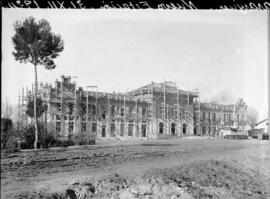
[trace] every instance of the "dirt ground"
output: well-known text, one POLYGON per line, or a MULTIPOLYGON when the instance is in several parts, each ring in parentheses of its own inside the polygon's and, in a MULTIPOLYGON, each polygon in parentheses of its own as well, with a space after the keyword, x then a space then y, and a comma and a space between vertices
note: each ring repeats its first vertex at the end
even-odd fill
POLYGON ((12 153, 1 152, 1 198, 50 198, 82 198, 270 198, 270 142, 257 140, 224 140, 195 137, 187 137, 153 141, 141 140, 122 140, 108 139, 98 140, 96 146, 83 146, 33 151, 29 150, 12 153))

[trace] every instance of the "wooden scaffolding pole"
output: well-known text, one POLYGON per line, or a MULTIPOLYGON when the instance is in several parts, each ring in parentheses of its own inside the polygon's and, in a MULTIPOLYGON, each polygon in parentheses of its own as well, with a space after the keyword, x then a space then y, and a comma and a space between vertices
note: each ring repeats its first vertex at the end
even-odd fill
MULTIPOLYGON (((98 116, 98 89, 96 86, 96 104, 95 102, 96 106, 96 126, 97 128, 98 116)), ((96 132, 97 134, 97 131, 96 132)))
POLYGON ((24 87, 22 87, 21 103, 21 107, 22 105, 21 110, 21 115, 22 125, 24 125, 25 117, 23 109, 24 103, 24 87))
POLYGON ((17 125, 18 130, 20 130, 20 113, 21 109, 20 104, 20 90, 19 88, 18 97, 18 111, 17 115, 18 119, 17 123, 18 127, 17 125))
POLYGON ((164 108, 164 122, 166 118, 166 89, 165 91, 166 88, 165 83, 166 83, 164 80, 164 90, 163 94, 164 108))
MULTIPOLYGON (((126 94, 124 97, 124 119, 123 123, 124 121, 124 125, 123 134, 121 135, 125 136, 127 134, 125 133, 126 127, 126 94)), ((122 125, 122 124, 121 123, 121 125, 122 125)))
POLYGON ((95 131, 96 129, 95 133, 96 133, 95 137, 97 137, 98 125, 98 90, 96 86, 96 104, 95 102, 96 110, 96 119, 95 124, 96 128, 95 131))
POLYGON ((89 92, 87 89, 86 96, 86 131, 88 135, 89 129, 89 122, 88 118, 89 114, 89 92))
POLYGON ((107 106, 108 110, 108 120, 110 120, 111 111, 110 108, 110 97, 108 93, 108 102, 107 106))
POLYGON ((124 118, 126 118, 126 96, 124 96, 124 118))
POLYGON ((135 126, 135 130, 134 134, 135 132, 135 137, 138 137, 136 135, 138 134, 137 130, 138 132, 138 108, 137 99, 135 100, 136 114, 136 119, 135 126))
MULTIPOLYGON (((108 116, 106 124, 106 128, 109 129, 108 126, 110 122, 111 118, 110 102, 110 96, 108 93, 107 97, 107 101, 108 103, 107 104, 108 116)), ((101 133, 101 137, 103 137, 103 124, 101 127, 102 132, 101 133)), ((106 134, 108 134, 107 129, 104 136, 106 137, 106 134)), ((96 106, 96 115, 97 113, 97 104, 96 106)))
POLYGON ((63 110, 63 80, 62 78, 61 85, 61 114, 60 112, 61 116, 61 134, 65 133, 64 132, 64 125, 63 110))
POLYGON ((28 87, 29 86, 26 86, 26 97, 27 99, 29 94, 28 87))
POLYGON ((32 102, 34 99, 34 85, 32 83, 32 102))
POLYGON ((189 106, 189 91, 187 91, 187 95, 188 103, 187 105, 189 106))
POLYGON ((73 126, 74 124, 73 128, 73 132, 75 136, 76 134, 76 130, 77 124, 76 123, 77 119, 76 121, 77 117, 77 101, 76 97, 77 99, 76 88, 76 82, 74 82, 74 111, 73 109, 74 113, 73 112, 74 117, 73 126))
POLYGON ((179 97, 179 89, 177 89, 177 119, 179 122, 181 118, 180 117, 181 109, 180 111, 179 97))
POLYGON ((201 117, 200 104, 200 99, 198 95, 199 109, 199 131, 201 132, 199 132, 202 137, 201 123, 201 117))
POLYGON ((150 89, 150 85, 148 85, 147 89, 148 87, 147 91, 148 95, 148 101, 147 99, 148 105, 147 116, 148 118, 148 112, 150 108, 150 91, 151 93, 150 89))
POLYGON ((24 105, 24 87, 22 87, 22 105, 24 105))

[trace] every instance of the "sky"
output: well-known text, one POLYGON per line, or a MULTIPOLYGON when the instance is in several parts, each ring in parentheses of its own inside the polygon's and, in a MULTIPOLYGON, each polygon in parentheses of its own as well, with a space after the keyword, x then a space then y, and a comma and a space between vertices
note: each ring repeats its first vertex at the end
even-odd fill
POLYGON ((4 8, 2 14, 2 101, 6 100, 14 105, 18 103, 18 95, 22 87, 31 87, 34 80, 34 67, 30 64, 23 64, 16 61, 12 54, 14 47, 10 38, 15 34, 13 25, 16 20, 22 20, 32 15, 38 20, 43 18, 49 21, 53 32, 61 35, 65 43, 64 50, 55 61, 57 66, 54 70, 45 70, 43 66, 38 66, 38 81, 52 83, 63 75, 77 76, 76 80, 79 86, 86 86, 97 85, 99 91, 110 92, 126 92, 152 82, 175 81, 180 89, 198 89, 201 101, 216 101, 226 104, 235 103, 238 98, 243 98, 249 106, 255 108, 259 113, 258 120, 266 118, 268 111, 268 60, 267 11, 197 10, 130 10, 125 9, 115 10, 89 10, 8 9, 4 8))

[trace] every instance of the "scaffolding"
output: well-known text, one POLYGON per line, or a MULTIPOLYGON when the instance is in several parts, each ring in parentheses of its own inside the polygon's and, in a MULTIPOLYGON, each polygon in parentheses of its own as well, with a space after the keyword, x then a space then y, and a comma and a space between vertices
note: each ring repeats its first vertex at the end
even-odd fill
POLYGON ((53 118, 56 130, 63 135, 72 137, 83 131, 98 137, 98 129, 102 129, 101 137, 106 132, 116 135, 117 133, 122 136, 126 134, 134 136, 143 135, 149 137, 156 122, 163 122, 167 128, 167 134, 175 134, 176 124, 186 123, 191 114, 193 104, 190 100, 198 97, 196 92, 183 90, 179 89, 176 82, 165 81, 162 83, 157 83, 151 82, 145 86, 128 93, 98 93, 98 86, 87 86, 83 88, 77 88, 76 80, 71 83, 71 78, 77 78, 70 76, 62 76, 62 82, 57 80, 54 88, 51 86, 39 87, 39 93, 44 103, 51 105, 50 114, 53 118), (148 131, 145 130, 148 125, 148 131), (116 116, 113 112, 117 112, 116 116), (56 112, 54 110, 56 106, 56 112))
MULTIPOLYGON (((147 96, 148 104, 148 110, 150 113, 151 109, 152 103, 154 100, 158 103, 160 103, 159 108, 159 115, 160 120, 164 122, 162 123, 173 125, 171 122, 175 124, 176 123, 180 123, 180 121, 188 122, 187 120, 193 115, 189 112, 192 112, 193 108, 193 103, 190 102, 191 97, 198 97, 197 92, 190 91, 186 91, 178 89, 177 82, 165 81, 162 83, 155 83, 153 82, 132 92, 133 95, 140 96, 147 96), (192 103, 192 108, 191 106, 192 103)), ((147 120, 150 121, 152 119, 150 114, 147 114, 147 120)), ((170 128, 168 128, 168 134, 171 134, 171 126, 166 126, 170 128)))
POLYGON ((26 94, 23 86, 21 92, 19 89, 18 98, 18 104, 17 115, 18 119, 17 120, 17 124, 18 130, 22 130, 23 127, 28 125, 28 121, 27 117, 26 112, 28 101, 29 100, 27 95, 28 91, 28 87, 26 87, 26 94))

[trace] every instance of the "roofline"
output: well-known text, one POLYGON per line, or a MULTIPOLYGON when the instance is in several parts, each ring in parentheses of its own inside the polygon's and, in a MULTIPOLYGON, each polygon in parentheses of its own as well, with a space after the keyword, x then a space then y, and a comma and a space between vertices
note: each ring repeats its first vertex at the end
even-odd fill
POLYGON ((255 124, 255 126, 256 126, 268 120, 268 118, 265 119, 255 124))

